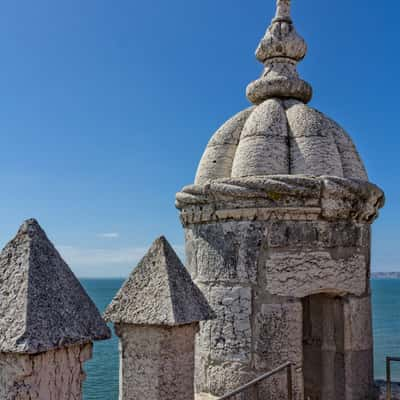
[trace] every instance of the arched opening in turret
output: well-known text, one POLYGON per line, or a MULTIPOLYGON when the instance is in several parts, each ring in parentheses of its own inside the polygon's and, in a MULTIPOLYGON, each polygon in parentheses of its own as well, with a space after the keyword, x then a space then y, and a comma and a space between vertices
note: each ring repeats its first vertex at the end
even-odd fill
POLYGON ((305 400, 339 400, 345 398, 344 337, 344 324, 343 299, 333 294, 317 294, 303 298, 303 363, 304 385, 305 400))

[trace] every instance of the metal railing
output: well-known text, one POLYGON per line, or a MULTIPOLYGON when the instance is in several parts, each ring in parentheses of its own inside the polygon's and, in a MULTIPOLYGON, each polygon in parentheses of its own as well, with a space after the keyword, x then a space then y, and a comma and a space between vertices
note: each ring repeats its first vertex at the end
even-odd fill
POLYGON ((391 374, 391 362, 400 362, 400 358, 398 357, 386 357, 386 400, 391 400, 392 395, 391 374))
POLYGON ((225 395, 216 400, 226 400, 231 399, 236 395, 244 393, 247 389, 252 388, 257 389, 258 385, 265 380, 282 371, 286 369, 287 379, 287 390, 288 400, 293 400, 293 393, 292 370, 292 363, 288 362, 275 369, 253 380, 248 383, 225 395))

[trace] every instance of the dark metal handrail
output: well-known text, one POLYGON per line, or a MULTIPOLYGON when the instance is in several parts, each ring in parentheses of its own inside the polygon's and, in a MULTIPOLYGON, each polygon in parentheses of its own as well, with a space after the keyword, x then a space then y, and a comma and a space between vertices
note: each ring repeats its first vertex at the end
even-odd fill
POLYGON ((398 357, 386 357, 386 400, 391 400, 391 362, 400 362, 400 358, 398 357))
POLYGON ((292 373, 292 363, 288 362, 275 369, 253 380, 248 383, 225 395, 216 400, 226 400, 234 396, 243 392, 247 389, 254 386, 256 387, 259 383, 286 369, 287 373, 288 400, 293 400, 292 373))

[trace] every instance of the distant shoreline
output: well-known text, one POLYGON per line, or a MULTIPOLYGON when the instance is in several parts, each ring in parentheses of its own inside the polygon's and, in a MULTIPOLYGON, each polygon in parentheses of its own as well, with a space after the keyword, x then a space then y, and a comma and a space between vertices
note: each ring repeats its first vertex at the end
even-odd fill
MULTIPOLYGON (((400 272, 372 272, 371 274, 371 278, 374 279, 400 279, 400 272)), ((124 280, 128 277, 78 277, 79 280, 84 280, 82 281, 89 280, 103 280, 107 281, 112 280, 124 280)))
POLYGON ((400 279, 400 272, 373 272, 370 276, 374 279, 400 279))

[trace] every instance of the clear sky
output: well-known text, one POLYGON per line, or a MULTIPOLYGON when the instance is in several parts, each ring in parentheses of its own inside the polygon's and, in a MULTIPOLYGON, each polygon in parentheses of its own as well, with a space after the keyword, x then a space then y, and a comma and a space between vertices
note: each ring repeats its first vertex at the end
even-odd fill
MULTIPOLYGON (((37 218, 78 276, 126 276, 156 236, 164 234, 182 254, 183 234, 174 205, 174 195, 182 186, 192 183, 199 159, 212 133, 228 118, 248 105, 245 95, 245 86, 260 75, 262 67, 254 58, 254 50, 274 14, 275 0, 67 0, 18 0, 2 2, 0 13, 0 183, 0 246, 12 238, 22 221, 29 217, 37 218)), ((397 0, 337 0, 333 1, 293 0, 293 14, 296 26, 309 45, 308 55, 299 67, 302 77, 311 83, 314 89, 312 105, 335 119, 351 134, 368 169, 371 181, 380 185, 386 192, 387 204, 374 226, 373 245, 373 271, 400 270, 399 200, 400 86, 399 24, 400 4, 397 0)))

